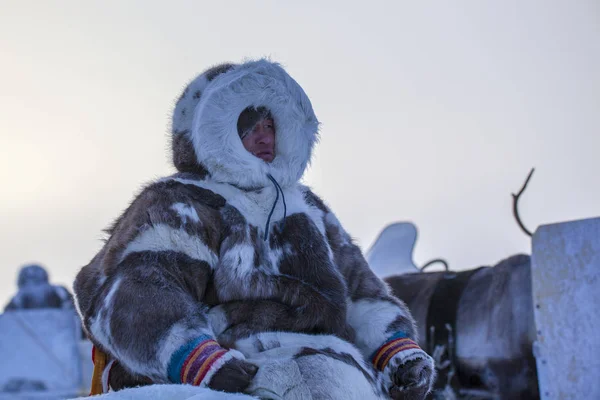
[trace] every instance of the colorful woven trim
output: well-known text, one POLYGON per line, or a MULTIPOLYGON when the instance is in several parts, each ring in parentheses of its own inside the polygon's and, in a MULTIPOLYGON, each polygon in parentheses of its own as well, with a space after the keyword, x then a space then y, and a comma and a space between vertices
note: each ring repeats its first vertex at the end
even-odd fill
POLYGON ((398 332, 391 337, 372 355, 371 359, 374 366, 377 370, 383 371, 393 356, 402 351, 413 349, 420 349, 417 343, 413 341, 403 332, 398 332))
POLYGON ((174 383, 185 383, 197 386, 201 384, 215 362, 228 352, 224 349, 214 340, 207 335, 203 335, 198 338, 182 346, 175 352, 171 358, 168 369, 169 379, 174 383))

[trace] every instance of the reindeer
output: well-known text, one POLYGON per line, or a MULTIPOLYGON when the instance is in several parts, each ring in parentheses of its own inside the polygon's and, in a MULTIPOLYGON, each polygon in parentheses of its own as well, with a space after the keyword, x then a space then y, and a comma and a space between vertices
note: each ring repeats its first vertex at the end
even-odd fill
POLYGON ((537 375, 533 353, 533 343, 536 336, 533 313, 530 259, 527 255, 515 255, 493 266, 455 273, 450 271, 409 273, 385 278, 395 295, 405 301, 417 322, 421 347, 428 350, 436 360, 440 378, 437 383, 438 392, 447 392, 452 388, 456 395, 471 398, 524 399, 538 399, 537 375), (448 322, 436 309, 443 308, 440 296, 435 294, 437 287, 450 287, 461 279, 461 274, 471 273, 460 294, 450 290, 445 291, 460 298, 444 298, 447 304, 456 304, 455 322, 448 322), (440 325, 440 321, 432 321, 432 317, 440 319, 447 332, 430 332, 431 325, 440 325), (447 337, 445 341, 439 337, 447 337))
MULTIPOLYGON (((416 239, 416 228, 411 223, 397 223, 387 227, 366 255, 373 269, 385 278, 395 295, 403 300, 409 307, 417 323, 421 347, 429 352, 436 361, 438 372, 438 378, 432 399, 539 399, 536 366, 533 351, 536 330, 534 322, 530 257, 522 254, 512 256, 492 266, 457 272, 450 271, 446 262, 442 259, 432 260, 419 269, 412 260, 412 252, 416 239), (445 272, 423 272, 426 268, 435 263, 444 263, 445 272)), ((517 222, 523 231, 531 237, 531 232, 525 228, 518 215, 518 201, 533 174, 532 169, 521 190, 513 195, 513 212, 517 222)))

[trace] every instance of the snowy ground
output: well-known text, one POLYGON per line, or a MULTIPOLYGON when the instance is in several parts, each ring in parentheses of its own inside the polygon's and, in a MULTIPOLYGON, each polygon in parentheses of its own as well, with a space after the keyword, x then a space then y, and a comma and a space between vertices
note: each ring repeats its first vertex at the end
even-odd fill
MULTIPOLYGON (((209 389, 196 387, 188 385, 153 385, 144 387, 127 389, 98 396, 94 396, 94 399, 111 400, 141 400, 150 399, 173 400, 245 400, 257 399, 254 397, 242 394, 232 394, 213 391, 209 389)), ((79 397, 78 400, 89 399, 89 397, 79 397)))

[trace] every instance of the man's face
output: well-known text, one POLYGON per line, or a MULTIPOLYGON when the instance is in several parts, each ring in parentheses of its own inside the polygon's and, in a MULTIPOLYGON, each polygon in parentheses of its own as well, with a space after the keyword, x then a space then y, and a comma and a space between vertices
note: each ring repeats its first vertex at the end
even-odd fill
POLYGON ((248 152, 268 163, 273 161, 275 157, 275 128, 273 119, 269 118, 263 118, 255 124, 253 128, 244 133, 241 138, 243 145, 248 152))

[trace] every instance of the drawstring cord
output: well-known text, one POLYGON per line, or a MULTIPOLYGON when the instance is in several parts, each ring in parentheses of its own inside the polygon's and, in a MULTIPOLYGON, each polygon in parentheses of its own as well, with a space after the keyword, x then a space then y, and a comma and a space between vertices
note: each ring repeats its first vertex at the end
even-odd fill
POLYGON ((269 214, 265 228, 264 241, 267 241, 268 239, 269 230, 271 218, 273 214, 279 199, 279 193, 281 192, 282 199, 284 208, 284 213, 282 225, 282 229, 283 229, 285 222, 287 211, 287 207, 284 194, 282 189, 278 183, 271 174, 267 174, 267 176, 271 181, 274 185, 276 190, 276 198, 274 202, 271 210, 269 214))

